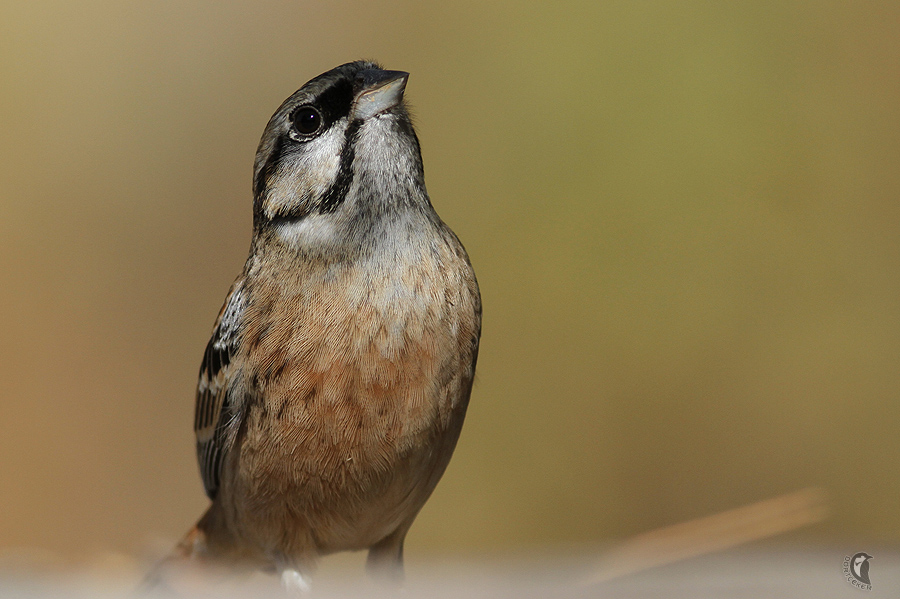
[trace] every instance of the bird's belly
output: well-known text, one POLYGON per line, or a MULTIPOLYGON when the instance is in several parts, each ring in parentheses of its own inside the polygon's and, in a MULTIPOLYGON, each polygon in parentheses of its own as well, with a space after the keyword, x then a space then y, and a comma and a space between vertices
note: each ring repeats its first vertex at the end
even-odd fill
POLYGON ((242 528, 251 530, 261 546, 286 554, 304 553, 313 547, 319 553, 368 548, 395 530, 404 520, 417 512, 430 490, 422 489, 440 457, 433 444, 443 433, 436 418, 419 418, 418 430, 402 430, 404 404, 375 395, 346 395, 334 404, 321 394, 292 402, 276 417, 262 408, 249 412, 244 441, 241 445, 233 488, 242 528))

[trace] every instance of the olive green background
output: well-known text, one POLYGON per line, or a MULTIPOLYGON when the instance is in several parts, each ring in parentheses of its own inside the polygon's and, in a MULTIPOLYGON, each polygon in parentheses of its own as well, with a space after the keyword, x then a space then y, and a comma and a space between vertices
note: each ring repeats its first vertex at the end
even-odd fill
POLYGON ((900 8, 894 2, 444 2, 94 2, 5 2, 0 13, 0 551, 36 548, 76 561, 97 552, 138 553, 154 539, 176 539, 206 508, 195 461, 191 427, 195 379, 211 325, 249 246, 251 166, 258 138, 279 102, 310 78, 348 60, 367 57, 412 73, 406 94, 414 109, 432 202, 468 248, 482 287, 485 316, 478 378, 457 456, 408 538, 408 554, 451 554, 609 541, 814 485, 828 492, 833 516, 796 538, 817 543, 899 543, 900 529, 900 8))

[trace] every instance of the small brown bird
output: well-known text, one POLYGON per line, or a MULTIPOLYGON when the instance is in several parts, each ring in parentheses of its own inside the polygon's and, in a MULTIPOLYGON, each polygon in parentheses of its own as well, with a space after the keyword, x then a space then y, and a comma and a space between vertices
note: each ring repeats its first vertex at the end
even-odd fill
POLYGON ((382 70, 375 62, 347 63, 313 79, 286 100, 270 119, 257 150, 253 178, 254 228, 250 254, 219 315, 200 370, 194 424, 202 481, 213 504, 179 546, 182 556, 204 563, 276 569, 285 585, 303 589, 318 557, 339 551, 368 549, 367 568, 377 574, 401 573, 404 536, 446 468, 460 433, 474 377, 481 327, 481 301, 475 276, 464 247, 434 211, 426 191, 419 143, 403 100, 408 73, 382 70))

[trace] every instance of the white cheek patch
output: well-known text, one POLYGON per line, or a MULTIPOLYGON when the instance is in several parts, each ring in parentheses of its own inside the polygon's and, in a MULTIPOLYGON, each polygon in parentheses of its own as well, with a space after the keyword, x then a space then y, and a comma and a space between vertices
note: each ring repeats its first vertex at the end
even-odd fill
POLYGON ((343 146, 344 128, 336 124, 319 137, 305 143, 299 150, 285 155, 276 171, 267 182, 267 192, 263 208, 269 218, 281 214, 290 214, 302 212, 304 208, 310 208, 328 189, 336 178, 340 163, 340 154, 343 146))
POLYGON ((278 236, 287 243, 294 246, 318 250, 326 249, 337 242, 337 225, 333 214, 321 214, 314 212, 301 219, 294 221, 287 221, 277 224, 276 229, 278 236))

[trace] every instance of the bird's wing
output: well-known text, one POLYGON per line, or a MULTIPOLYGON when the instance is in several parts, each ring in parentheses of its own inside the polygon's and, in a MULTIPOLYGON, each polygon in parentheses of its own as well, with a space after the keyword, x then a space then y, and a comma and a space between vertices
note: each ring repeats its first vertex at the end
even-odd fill
POLYGON ((238 279, 232 287, 218 318, 212 335, 207 345, 200 370, 196 398, 194 428, 197 445, 197 455, 205 491, 210 498, 214 499, 219 489, 222 466, 226 453, 234 443, 236 432, 240 425, 242 414, 240 398, 235 388, 237 369, 234 361, 238 348, 238 342, 245 305, 242 279, 238 279))

